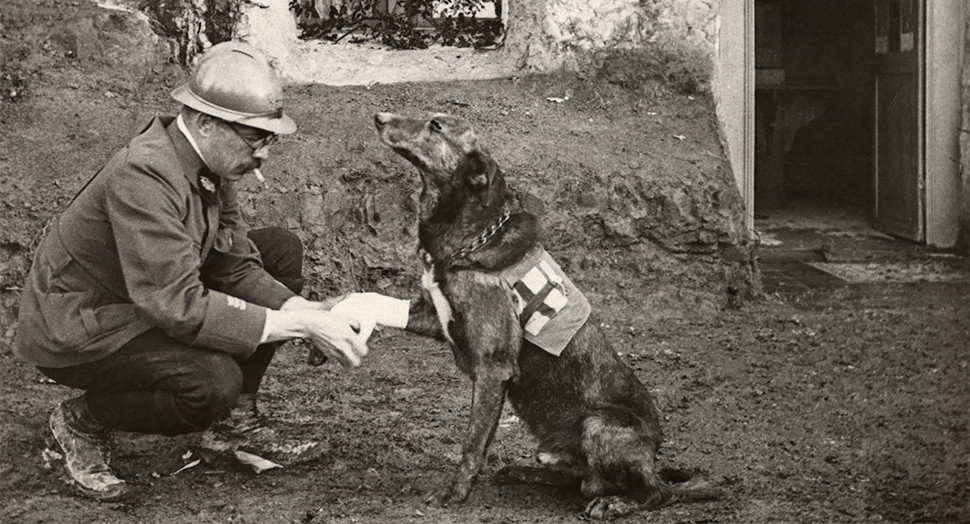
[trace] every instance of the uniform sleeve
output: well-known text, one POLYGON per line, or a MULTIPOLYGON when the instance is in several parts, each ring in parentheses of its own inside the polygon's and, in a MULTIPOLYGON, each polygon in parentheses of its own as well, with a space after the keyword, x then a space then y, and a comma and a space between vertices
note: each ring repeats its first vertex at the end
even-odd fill
POLYGON ((105 206, 118 251, 119 261, 129 295, 139 312, 174 338, 190 345, 224 351, 244 358, 254 351, 261 337, 265 320, 265 308, 204 286, 200 276, 200 250, 182 223, 183 212, 187 212, 188 187, 178 188, 167 178, 149 168, 128 163, 122 176, 112 177, 105 191, 105 206))
POLYGON ((248 228, 239 209, 235 184, 229 183, 223 189, 223 205, 218 233, 214 247, 202 268, 202 280, 208 286, 270 309, 278 309, 284 302, 296 295, 275 279, 263 269, 259 253, 247 236, 248 228))

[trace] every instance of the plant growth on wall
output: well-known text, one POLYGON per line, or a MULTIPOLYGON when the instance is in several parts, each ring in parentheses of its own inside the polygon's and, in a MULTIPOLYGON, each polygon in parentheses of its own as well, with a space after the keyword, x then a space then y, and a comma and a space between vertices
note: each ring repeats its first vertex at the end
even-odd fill
POLYGON ((501 18, 502 0, 290 0, 290 7, 296 16, 302 39, 317 39, 335 42, 347 39, 351 42, 377 41, 394 49, 422 49, 436 43, 441 45, 482 49, 494 48, 500 46, 504 30, 501 18), (485 7, 493 7, 496 16, 485 18, 479 16, 485 7))

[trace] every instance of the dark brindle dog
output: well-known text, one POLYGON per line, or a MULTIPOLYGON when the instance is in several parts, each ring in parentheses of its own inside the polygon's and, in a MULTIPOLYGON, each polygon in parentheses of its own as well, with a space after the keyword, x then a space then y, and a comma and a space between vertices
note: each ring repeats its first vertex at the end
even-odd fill
MULTIPOLYGON (((383 112, 374 117, 381 141, 420 169, 423 187, 420 199, 419 239, 426 270, 422 283, 426 293, 412 305, 407 330, 450 342, 457 366, 473 380, 472 413, 464 436, 462 462, 451 484, 429 498, 441 504, 466 500, 498 423, 506 394, 515 410, 539 442, 537 459, 549 469, 518 467, 504 469, 505 477, 549 483, 553 477, 580 478, 583 495, 594 498, 586 507, 587 516, 609 517, 683 500, 707 500, 719 497, 719 490, 701 486, 696 479, 674 484, 672 475, 662 476, 654 464, 661 437, 658 414, 650 395, 629 366, 613 351, 594 320, 580 316, 575 332, 557 357, 527 339, 527 320, 545 308, 546 316, 556 316, 547 303, 524 302, 519 284, 510 283, 502 272, 529 257, 536 258, 539 230, 537 217, 523 210, 494 161, 480 143, 473 129, 462 119, 438 113, 427 120, 411 119, 383 112)), ((567 280, 550 272, 537 294, 560 288, 564 299, 589 305, 567 280)))

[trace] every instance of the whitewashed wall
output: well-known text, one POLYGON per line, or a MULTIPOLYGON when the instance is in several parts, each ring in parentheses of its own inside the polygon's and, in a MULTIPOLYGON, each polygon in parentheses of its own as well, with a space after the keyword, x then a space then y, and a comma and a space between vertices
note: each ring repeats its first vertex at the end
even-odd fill
POLYGON ((410 52, 388 51, 366 44, 336 44, 299 41, 295 20, 288 8, 288 0, 257 0, 247 10, 238 29, 238 35, 262 49, 275 59, 282 73, 289 81, 333 84, 364 83, 380 78, 390 81, 416 81, 446 78, 479 78, 516 73, 524 69, 539 72, 578 67, 599 52, 649 45, 664 47, 677 46, 694 46, 714 56, 717 41, 719 0, 656 0, 652 2, 637 0, 509 0, 506 45, 500 51, 477 53, 462 49, 436 49, 410 52), (421 56, 432 56, 439 65, 433 71, 425 67, 411 67, 410 74, 395 66, 398 62, 406 64, 422 63, 421 56), (373 73, 371 68, 391 68, 373 73))
POLYGON ((270 55, 285 79, 293 83, 320 83, 334 85, 495 78, 528 72, 546 72, 578 69, 604 52, 648 46, 677 51, 691 50, 711 56, 712 88, 726 148, 739 190, 744 191, 745 152, 744 145, 744 32, 745 0, 507 0, 507 35, 504 48, 485 53, 455 48, 439 48, 410 51, 393 51, 366 44, 334 44, 299 40, 296 22, 288 7, 288 0, 257 0, 248 10, 238 28, 238 36, 252 43, 270 55))

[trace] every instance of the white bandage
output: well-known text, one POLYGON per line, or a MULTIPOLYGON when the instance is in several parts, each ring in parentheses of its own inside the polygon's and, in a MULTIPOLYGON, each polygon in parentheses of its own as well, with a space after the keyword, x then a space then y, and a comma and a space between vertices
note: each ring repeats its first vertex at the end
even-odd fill
POLYGON ((372 320, 368 319, 357 319, 360 325, 359 329, 358 334, 361 340, 366 344, 374 330, 376 326, 376 322, 372 320))
POLYGON ((377 293, 370 292, 366 293, 353 293, 330 309, 333 313, 357 319, 363 324, 368 320, 385 326, 404 329, 407 325, 410 306, 410 301, 386 296, 377 293))

